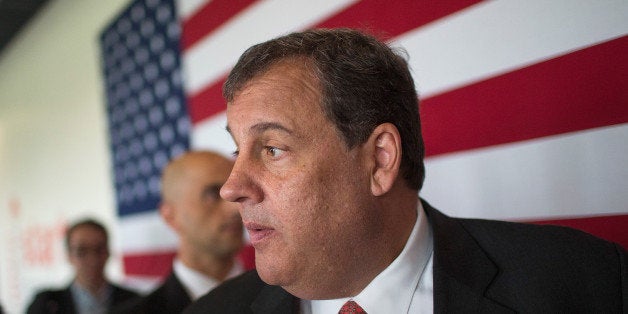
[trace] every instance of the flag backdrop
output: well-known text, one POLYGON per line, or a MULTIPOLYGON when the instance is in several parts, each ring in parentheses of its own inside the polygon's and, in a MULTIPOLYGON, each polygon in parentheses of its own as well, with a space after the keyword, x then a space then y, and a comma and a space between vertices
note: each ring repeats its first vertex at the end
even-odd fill
POLYGON ((569 225, 628 246, 628 2, 621 0, 487 1, 349 0, 236 0, 136 0, 102 32, 101 39, 112 152, 125 274, 137 278, 160 278, 167 273, 177 244, 175 235, 162 222, 155 208, 159 200, 159 174, 166 161, 188 149, 211 149, 228 154, 235 148, 227 132, 221 88, 227 74, 242 52, 251 45, 293 31, 316 27, 351 27, 365 29, 406 50, 421 99, 420 109, 426 148, 426 184, 420 195, 449 215, 569 225))

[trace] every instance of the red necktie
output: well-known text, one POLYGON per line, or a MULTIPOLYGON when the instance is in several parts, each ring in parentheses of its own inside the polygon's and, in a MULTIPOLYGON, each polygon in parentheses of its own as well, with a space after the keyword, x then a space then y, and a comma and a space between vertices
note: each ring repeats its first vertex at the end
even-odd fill
POLYGON ((338 313, 339 314, 368 314, 355 302, 350 300, 345 303, 342 307, 338 313))

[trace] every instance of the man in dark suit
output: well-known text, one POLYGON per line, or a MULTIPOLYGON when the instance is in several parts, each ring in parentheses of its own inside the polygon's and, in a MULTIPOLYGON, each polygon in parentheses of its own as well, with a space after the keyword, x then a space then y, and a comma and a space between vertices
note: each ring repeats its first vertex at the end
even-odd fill
POLYGON ((136 293, 111 283, 107 281, 104 272, 104 268, 109 257, 108 235, 104 226, 95 220, 87 219, 75 223, 66 230, 66 247, 68 251, 68 258, 75 271, 75 278, 69 286, 60 290, 47 290, 38 293, 27 310, 28 314, 45 313, 104 313, 111 307, 138 296, 136 293))
POLYGON ((513 313, 543 313, 570 312, 625 313, 628 309, 628 287, 626 251, 619 246, 572 229, 494 221, 450 218, 417 197, 424 179, 424 152, 415 86, 406 61, 386 45, 375 38, 353 30, 313 30, 291 34, 251 47, 243 54, 225 82, 223 93, 227 101, 227 127, 237 146, 235 165, 221 191, 223 198, 241 204, 240 213, 256 252, 256 270, 229 281, 197 301, 185 313, 425 313, 440 312, 513 313))
POLYGON ((236 256, 243 244, 243 228, 236 204, 220 198, 219 191, 229 175, 233 162, 218 153, 206 151, 195 151, 186 153, 170 162, 164 170, 162 177, 162 201, 160 205, 160 213, 165 221, 179 236, 179 244, 172 271, 163 284, 147 296, 140 299, 131 301, 113 310, 112 313, 179 313, 194 300, 205 294, 226 279, 243 273, 243 266, 237 261, 236 256))

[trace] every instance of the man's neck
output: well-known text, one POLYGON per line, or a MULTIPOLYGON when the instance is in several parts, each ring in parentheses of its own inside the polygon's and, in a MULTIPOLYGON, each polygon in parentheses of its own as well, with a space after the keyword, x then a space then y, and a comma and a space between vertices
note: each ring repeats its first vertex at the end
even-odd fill
POLYGON ((77 277, 76 279, 75 277, 75 284, 76 284, 81 288, 85 290, 91 294, 91 295, 95 296, 99 295, 102 290, 106 287, 108 283, 104 277, 92 280, 88 280, 81 278, 77 277))
POLYGON ((220 282, 224 281, 227 276, 234 265, 234 257, 218 258, 214 256, 206 254, 184 254, 184 252, 180 252, 177 256, 184 265, 220 282))

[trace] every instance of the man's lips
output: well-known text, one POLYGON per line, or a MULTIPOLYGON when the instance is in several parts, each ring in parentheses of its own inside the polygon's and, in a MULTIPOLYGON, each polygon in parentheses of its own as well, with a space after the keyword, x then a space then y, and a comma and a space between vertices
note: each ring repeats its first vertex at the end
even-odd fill
POLYGON ((273 228, 256 223, 252 222, 245 222, 244 225, 249 235, 250 241, 253 246, 260 243, 269 237, 273 234, 275 230, 273 228))

